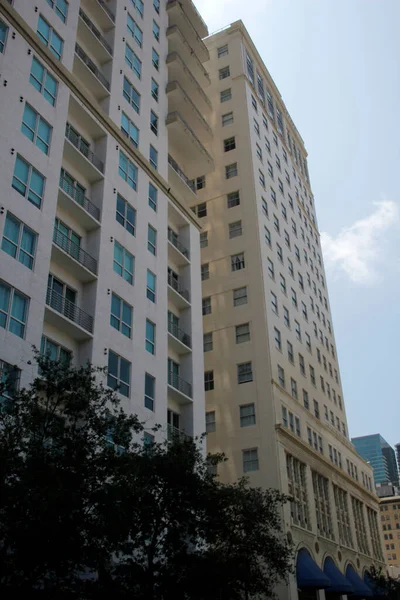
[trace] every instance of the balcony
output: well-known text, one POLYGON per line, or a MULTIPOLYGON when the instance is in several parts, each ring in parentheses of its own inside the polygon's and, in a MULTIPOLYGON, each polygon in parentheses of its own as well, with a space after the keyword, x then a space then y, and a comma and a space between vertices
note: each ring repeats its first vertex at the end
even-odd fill
POLYGON ((184 331, 172 322, 168 321, 168 337, 171 348, 179 355, 186 354, 190 352, 192 347, 191 344, 191 336, 184 331))
POLYGON ((171 393, 174 397, 179 403, 187 403, 192 401, 193 394, 192 393, 192 385, 181 377, 171 371, 168 371, 168 386, 171 393))
POLYGON ((64 152, 65 156, 78 171, 83 173, 88 180, 93 183, 103 178, 104 168, 104 164, 93 152, 88 146, 87 142, 71 128, 71 126, 67 122, 65 133, 66 142, 64 146, 64 152))
POLYGON ((188 9, 189 2, 181 2, 178 0, 168 0, 167 5, 168 22, 170 26, 177 25, 181 32, 182 32, 186 39, 191 40, 191 44, 194 51, 202 63, 208 61, 210 57, 208 50, 201 38, 208 35, 208 31, 198 13, 188 9), (196 13, 198 17, 196 19, 196 13))
POLYGON ((168 272, 168 298, 178 307, 183 309, 190 307, 190 296, 189 291, 182 288, 180 284, 180 280, 176 281, 176 279, 168 272))
POLYGON ((75 45, 75 54, 73 66, 73 73, 83 84, 99 102, 110 95, 110 84, 103 74, 96 65, 89 57, 77 42, 75 45))
POLYGON ((173 159, 171 155, 168 155, 168 181, 172 184, 173 190, 177 190, 180 196, 190 205, 194 202, 198 202, 196 193, 195 186, 192 180, 190 180, 179 166, 177 162, 173 159))
POLYGON ((53 232, 53 242, 52 259, 78 279, 83 282, 87 282, 96 279, 97 273, 97 261, 77 244, 73 242, 62 232, 55 228, 53 232))
POLYGON ((89 315, 75 304, 60 294, 47 287, 45 319, 46 321, 79 341, 91 339, 93 331, 93 317, 89 315))
POLYGON ((170 53, 175 52, 179 53, 187 66, 190 67, 192 73, 202 87, 208 87, 211 83, 210 78, 208 73, 194 51, 189 42, 182 33, 177 25, 173 25, 167 28, 168 52, 170 53))
POLYGON ((82 7, 84 7, 88 13, 92 15, 98 25, 105 31, 109 30, 115 26, 115 17, 111 9, 107 6, 107 2, 104 0, 82 0, 81 3, 82 7))
POLYGON ((201 114, 208 115, 212 112, 212 106, 210 101, 191 70, 178 52, 170 52, 167 56, 166 62, 168 67, 168 81, 178 81, 192 101, 198 108, 201 114))
POLYGON ((166 124, 168 127, 168 138, 171 149, 174 149, 185 157, 186 170, 189 177, 193 178, 201 174, 207 174, 214 170, 214 163, 213 159, 194 132, 179 112, 175 111, 167 114, 166 124))
POLYGON ((190 255, 189 251, 179 240, 179 236, 170 228, 168 228, 168 252, 171 258, 172 262, 178 265, 188 265, 190 262, 190 255))
POLYGON ((168 423, 167 428, 167 439, 171 442, 176 440, 179 441, 189 441, 193 439, 192 436, 191 436, 187 434, 182 430, 168 423))
POLYGON ((106 62, 112 59, 113 53, 112 48, 104 37, 94 24, 88 15, 80 7, 79 11, 78 32, 78 39, 84 40, 89 50, 100 63, 106 62))
POLYGON ((70 184, 64 177, 60 175, 59 186, 59 205, 63 208, 76 220, 82 224, 84 228, 88 231, 95 229, 100 226, 100 209, 95 205, 75 186, 70 184))
POLYGON ((190 99, 178 81, 170 81, 167 86, 166 91, 168 95, 168 108, 170 112, 174 112, 178 111, 186 122, 190 122, 192 130, 202 143, 207 143, 211 141, 213 137, 212 130, 207 122, 200 113, 197 108, 190 99))

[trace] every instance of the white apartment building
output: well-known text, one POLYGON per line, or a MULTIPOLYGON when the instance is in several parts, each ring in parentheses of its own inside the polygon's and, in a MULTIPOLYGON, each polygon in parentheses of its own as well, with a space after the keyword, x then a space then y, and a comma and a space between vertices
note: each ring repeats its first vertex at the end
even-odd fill
POLYGON ((254 486, 277 488, 294 499, 283 508, 284 529, 295 546, 297 557, 297 582, 294 576, 289 587, 281 591, 281 597, 313 596, 332 581, 331 592, 343 595, 352 591, 362 597, 373 595, 363 580, 367 569, 375 562, 383 564, 382 542, 378 522, 378 502, 373 485, 372 469, 355 451, 350 441, 313 194, 311 190, 304 144, 288 113, 276 87, 242 22, 237 22, 204 40, 211 56, 207 66, 211 82, 209 94, 214 110, 212 118, 213 140, 206 146, 215 159, 216 170, 204 179, 193 209, 203 225, 201 236, 207 444, 209 452, 224 451, 229 460, 217 468, 222 481, 233 481, 246 474, 254 486))
POLYGON ((157 423, 165 424, 164 433, 176 431, 191 435, 204 432, 204 408, 199 223, 188 207, 197 196, 189 179, 209 172, 214 163, 200 140, 210 135, 210 127, 201 111, 210 112, 210 102, 202 89, 210 82, 202 64, 209 56, 202 39, 208 31, 190 0, 162 2, 158 0, 20 0, 0 1, 0 133, 2 153, 0 180, 3 193, 0 205, 0 361, 2 378, 14 374, 14 385, 26 386, 36 372, 32 351, 33 345, 57 359, 108 367, 107 384, 118 389, 125 408, 151 425, 157 423))

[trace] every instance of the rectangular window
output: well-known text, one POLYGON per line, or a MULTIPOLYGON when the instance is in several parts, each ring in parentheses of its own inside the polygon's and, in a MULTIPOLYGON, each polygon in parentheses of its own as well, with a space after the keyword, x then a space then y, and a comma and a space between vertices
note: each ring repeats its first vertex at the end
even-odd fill
POLYGON ((155 394, 155 383, 156 381, 154 377, 147 373, 145 375, 144 405, 148 409, 154 412, 155 394))
POLYGON ((158 166, 158 151, 151 145, 150 144, 149 157, 149 161, 153 168, 157 170, 158 166))
POLYGON ((277 349, 281 351, 281 335, 280 331, 276 328, 274 328, 274 333, 275 345, 277 349))
POLYGON ((264 226, 264 235, 266 243, 271 247, 271 236, 270 232, 268 228, 264 226))
POLYGON ((127 101, 134 109, 139 115, 140 112, 140 108, 141 96, 137 91, 132 85, 126 77, 124 77, 123 86, 123 96, 127 101))
POLYGON ((121 113, 121 130, 133 145, 134 147, 138 148, 139 138, 139 130, 133 122, 129 118, 125 113, 121 113))
POLYGON ((146 328, 145 345, 146 351, 154 355, 155 355, 156 332, 156 325, 152 322, 150 320, 146 319, 146 328))
POLYGON ((136 165, 128 159, 126 155, 120 150, 119 157, 119 174, 127 183, 131 188, 135 190, 137 189, 137 185, 138 169, 136 165))
POLYGON ((285 307, 283 307, 283 312, 284 322, 287 327, 290 328, 290 315, 288 309, 285 307))
POLYGON ((208 411, 205 416, 206 432, 207 433, 215 432, 216 430, 216 415, 215 411, 208 411))
POLYGON ((154 67, 158 72, 159 69, 159 55, 155 49, 153 47, 152 49, 152 63, 154 67))
POLYGON ((229 88, 220 92, 220 102, 222 103, 228 101, 232 98, 231 88, 229 88))
POLYGON ((272 261, 268 258, 267 259, 267 265, 269 276, 273 279, 275 279, 274 270, 274 265, 272 261))
POLYGON ((19 389, 21 370, 15 366, 8 363, 0 359, 0 383, 3 387, 2 390, 2 394, 0 397, 0 402, 2 401, 11 399, 18 391, 19 389))
POLYGON ((220 58, 229 54, 228 45, 229 44, 226 44, 218 48, 217 49, 217 57, 220 58))
POLYGON ((291 379, 291 393, 293 397, 293 398, 297 399, 298 398, 297 383, 292 377, 291 379))
POLYGON ((211 371, 206 371, 204 374, 204 385, 205 391, 210 391, 214 390, 214 373, 211 369, 211 371))
POLYGON ((232 192, 227 195, 227 208, 231 208, 240 205, 240 195, 239 191, 234 191, 236 192, 232 192))
POLYGON ((263 159, 262 158, 262 152, 261 148, 257 143, 256 145, 256 151, 257 157, 260 159, 261 163, 263 159))
POLYGON ((254 425, 256 422, 255 406, 254 402, 249 404, 243 405, 239 407, 240 411, 240 426, 243 427, 254 425))
POLYGON ((287 340, 287 344, 288 358, 291 363, 294 364, 294 357, 293 348, 292 344, 288 341, 287 340))
MULTIPOLYGON (((39 61, 36 57, 33 57, 29 81, 38 92, 42 94, 47 101, 53 106, 55 106, 57 95, 58 84, 56 80, 39 61)), ((1 50, 1 21, 0 23, 0 52, 1 50)))
POLYGON ((72 357, 72 352, 59 344, 55 342, 44 336, 42 336, 41 341, 41 347, 40 352, 42 356, 48 357, 51 361, 59 362, 69 367, 72 357))
POLYGON ((211 297, 206 297, 202 299, 202 315, 204 316, 210 314, 211 314, 212 310, 211 303, 211 297))
POLYGON ((205 263, 201 265, 201 279, 202 281, 210 279, 209 278, 209 263, 205 263))
POLYGON ((8 30, 8 26, 1 20, 0 21, 0 53, 4 53, 4 49, 6 44, 8 30))
POLYGON ((158 116, 152 111, 151 110, 150 119, 150 128, 152 132, 156 135, 158 135, 158 116))
POLYGON ((235 137, 231 137, 226 139, 225 139, 223 143, 224 148, 224 152, 227 152, 235 149, 236 147, 235 137))
POLYGON ((121 394, 127 397, 130 397, 130 387, 131 363, 109 349, 108 356, 108 364, 107 385, 114 390, 116 390, 121 394))
POLYGON ((110 325, 119 331, 128 338, 132 338, 132 320, 133 308, 127 303, 119 297, 116 294, 112 293, 111 302, 111 306, 110 325))
POLYGON ((285 387, 285 375, 284 370, 279 364, 278 366, 278 376, 279 384, 283 387, 285 387))
POLYGON ((192 209, 199 219, 207 216, 207 203, 204 202, 204 203, 199 204, 192 209))
POLYGON ((200 235, 200 248, 204 248, 208 246, 208 233, 207 231, 205 232, 201 232, 200 235))
POLYGON ((121 196, 117 193, 116 210, 116 220, 130 233, 134 236, 136 227, 136 210, 121 196))
POLYGON ((5 223, 1 248, 8 254, 30 269, 32 270, 35 256, 38 235, 29 228, 10 213, 8 211, 5 223))
POLYGON ((120 244, 116 241, 114 241, 114 251, 113 270, 130 284, 133 285, 134 281, 134 275, 135 257, 129 252, 120 244))
POLYGON ((68 12, 68 3, 64 0, 47 0, 47 3, 52 7, 56 14, 61 20, 64 23, 66 23, 68 12))
POLYGON ((154 38, 159 42, 160 34, 160 28, 158 24, 153 20, 152 30, 154 38))
POLYGON ((63 40, 41 15, 39 15, 37 30, 37 33, 42 42, 45 44, 58 60, 61 60, 62 55, 63 51, 63 40))
POLYGON ((28 314, 29 300, 26 296, 22 294, 4 282, 0 281, 0 327, 8 330, 19 337, 24 339, 27 319, 28 314))
POLYGON ((157 232, 149 223, 148 228, 148 241, 147 245, 148 249, 154 256, 156 255, 157 241, 157 232))
POLYGON ((241 221, 237 221, 229 224, 229 238, 231 239, 242 235, 242 223, 241 221))
POLYGON ((221 80, 229 77, 230 75, 230 70, 229 66, 226 66, 226 67, 219 69, 219 80, 221 80))
POLYGON ((203 352, 209 352, 213 350, 213 336, 212 332, 208 333, 204 333, 203 336, 203 352))
POLYGON ((292 522, 295 524, 305 528, 310 528, 308 502, 308 497, 306 475, 306 465, 302 463, 291 455, 287 454, 286 456, 286 460, 288 483, 288 492, 291 497, 291 502, 290 500, 292 522))
POLYGON ((250 328, 249 323, 245 323, 247 324, 240 325, 235 327, 235 338, 236 344, 244 343, 250 341, 250 328))
POLYGON ((151 81, 151 92, 152 96, 157 103, 159 99, 159 86, 157 82, 152 78, 151 81))
POLYGON ((12 183, 12 187, 15 189, 37 207, 40 209, 44 193, 45 179, 43 176, 20 156, 17 155, 12 183))
POLYGON ((140 16, 142 18, 143 18, 144 10, 144 5, 142 0, 130 0, 131 5, 132 5, 140 16))
POLYGON ((260 169, 259 172, 259 181, 262 187, 265 189, 265 178, 264 174, 260 169))
POLYGON ((136 75, 141 80, 141 74, 142 62, 128 44, 125 44, 125 62, 136 75))
POLYGON ((298 355, 299 359, 299 365, 300 371, 303 376, 305 376, 305 368, 304 357, 300 354, 298 355))
POLYGON ((278 314, 278 304, 277 297, 271 290, 270 294, 271 302, 271 306, 274 313, 275 311, 275 314, 278 314))
POLYGON ((232 271, 236 271, 241 270, 245 268, 245 262, 244 253, 239 253, 241 254, 232 255, 231 258, 231 269, 232 271))
POLYGON ((307 391, 303 389, 302 391, 303 393, 303 401, 304 407, 308 410, 310 409, 309 400, 309 396, 307 391))
POLYGON ((237 163, 233 163, 233 164, 225 166, 225 178, 228 179, 232 178, 238 175, 238 172, 237 163))
POLYGON ((251 362, 245 362, 247 363, 238 364, 237 366, 237 370, 238 384, 240 384, 253 381, 252 364, 251 362))
POLYGON ((255 471, 259 470, 258 449, 254 447, 254 449, 243 450, 243 472, 248 472, 255 471))
POLYGON ((222 116, 222 126, 225 126, 233 124, 234 120, 233 116, 233 112, 230 112, 223 115, 222 116))
POLYGON ((149 183, 148 202, 150 207, 156 212, 157 210, 157 188, 151 183, 149 183))
POLYGON ((129 32, 136 42, 140 48, 142 47, 143 39, 143 35, 142 31, 129 13, 127 15, 127 28, 129 32))
POLYGON ((243 287, 233 290, 233 306, 236 307, 245 304, 247 304, 247 289, 246 287, 243 287))
POLYGON ((147 270, 147 284, 146 295, 148 299, 154 303, 156 302, 156 275, 149 270, 147 270))
POLYGON ((49 151, 52 128, 30 105, 26 103, 23 116, 21 128, 21 132, 31 141, 44 153, 48 155, 49 151))
POLYGON ((332 527, 332 522, 329 498, 329 483, 328 479, 313 471, 312 474, 313 488, 317 522, 318 531, 321 536, 330 539, 334 539, 334 535, 332 527))

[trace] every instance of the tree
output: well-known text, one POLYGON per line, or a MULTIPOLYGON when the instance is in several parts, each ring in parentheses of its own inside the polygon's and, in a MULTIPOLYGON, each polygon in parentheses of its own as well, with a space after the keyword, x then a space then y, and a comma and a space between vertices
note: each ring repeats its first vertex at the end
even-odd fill
POLYGON ((376 567, 372 566, 368 574, 369 578, 369 582, 374 592, 374 596, 385 598, 389 600, 400 600, 400 580, 394 578, 383 571, 382 568, 377 569, 376 567))
POLYGON ((291 568, 291 549, 281 529, 280 508, 287 498, 275 491, 251 488, 244 479, 233 485, 224 485, 210 473, 209 465, 224 459, 220 456, 204 458, 201 440, 174 438, 171 442, 143 443, 144 425, 123 411, 116 393, 102 384, 102 371, 89 365, 76 369, 37 355, 40 374, 29 388, 16 393, 12 400, 4 401, 0 413, 0 594, 2 598, 14 598, 18 592, 37 599, 96 600, 111 594, 116 599, 130 598, 152 600, 233 600, 271 593, 276 583, 287 576, 291 568))

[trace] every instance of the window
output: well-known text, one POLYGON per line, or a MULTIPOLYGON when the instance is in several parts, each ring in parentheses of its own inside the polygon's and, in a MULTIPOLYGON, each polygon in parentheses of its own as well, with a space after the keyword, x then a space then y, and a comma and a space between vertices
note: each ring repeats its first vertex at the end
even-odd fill
POLYGON ((308 333, 305 333, 306 345, 307 349, 311 354, 312 349, 311 348, 311 339, 308 333))
POLYGON ((308 411, 310 407, 309 404, 309 396, 307 391, 303 389, 302 391, 303 393, 303 402, 304 406, 308 411))
POLYGON ((276 205, 277 205, 276 194, 275 190, 271 187, 270 189, 271 197, 272 202, 276 205))
POLYGON ((43 197, 45 184, 45 178, 35 169, 28 163, 18 155, 16 161, 12 183, 12 187, 15 189, 37 207, 40 208, 43 197))
POLYGON ((232 178, 238 175, 237 163, 233 163, 233 164, 225 166, 225 178, 228 179, 232 178))
POLYGON ((151 110, 150 121, 150 128, 152 132, 156 135, 158 135, 158 116, 152 111, 151 110))
POLYGON ((269 140, 268 140, 266 136, 264 139, 265 139, 265 146, 269 154, 271 154, 271 148, 269 140))
POLYGON ((255 132, 256 132, 257 136, 260 137, 260 129, 258 121, 255 119, 253 119, 255 132))
POLYGON ((143 33, 129 13, 127 15, 127 28, 129 32, 136 42, 140 48, 142 47, 143 37, 143 33))
POLYGON ((118 391, 121 394, 127 397, 130 397, 130 383, 131 363, 109 349, 108 362, 108 366, 107 385, 111 388, 118 391))
POLYGON ((121 130, 124 134, 129 140, 137 149, 139 140, 139 130, 134 123, 130 120, 126 114, 122 112, 121 117, 121 130))
POLYGON ((134 267, 135 259, 133 255, 125 249, 125 248, 115 240, 114 245, 114 253, 113 270, 130 284, 133 285, 134 279, 134 267))
POLYGON ((234 120, 233 116, 233 112, 230 112, 223 115, 222 116, 222 126, 225 126, 233 124, 234 120))
POLYGON ((279 382, 282 387, 285 387, 285 375, 284 370, 279 364, 278 366, 278 378, 279 382))
POLYGON ((266 243, 271 247, 271 236, 270 232, 268 228, 264 226, 264 234, 266 243))
POLYGON ((229 66, 226 66, 226 67, 219 69, 219 80, 225 79, 226 78, 230 76, 230 70, 229 66))
POLYGON ((222 103, 227 101, 231 99, 232 97, 231 88, 229 88, 220 92, 220 102, 222 103))
POLYGON ((68 9, 68 3, 64 0, 47 0, 47 2, 53 9, 57 15, 62 21, 64 23, 65 23, 67 19, 68 9))
POLYGON ((160 12, 160 0, 153 0, 153 6, 155 10, 157 13, 158 15, 160 12))
POLYGON ((304 302, 302 300, 301 304, 302 308, 302 313, 304 317, 304 318, 307 322, 308 320, 307 308, 304 302))
POLYGON ((288 340, 287 343, 288 358, 291 363, 294 364, 294 359, 293 346, 288 340))
POLYGON ((315 387, 315 371, 313 366, 311 365, 309 365, 310 377, 312 383, 315 387))
POLYGON ((193 208, 194 213, 196 214, 198 218, 202 218, 207 216, 207 205, 204 201, 204 203, 199 204, 193 208))
POLYGON ((3 238, 1 248, 8 254, 30 269, 32 270, 34 261, 38 235, 34 232, 10 213, 8 211, 4 227, 3 238))
POLYGON ((137 183, 138 169, 136 165, 128 159, 126 155, 120 150, 119 157, 119 174, 127 183, 132 189, 137 190, 137 183))
POLYGON ((149 182, 148 202, 150 207, 156 212, 157 210, 157 190, 153 184, 149 182))
POLYGON ((144 7, 143 2, 142 0, 130 0, 130 2, 132 5, 136 10, 137 11, 141 18, 143 18, 144 7))
POLYGON ((261 148, 257 143, 256 146, 256 153, 261 162, 262 162, 262 152, 261 148))
POLYGON ((125 62, 136 75, 140 80, 141 76, 141 72, 142 64, 140 60, 133 50, 132 50, 128 44, 125 44, 125 62))
POLYGON ((157 232, 149 223, 148 228, 148 241, 147 245, 148 249, 154 256, 156 255, 157 241, 157 232))
POLYGON ((297 295, 296 291, 292 288, 291 287, 291 292, 292 302, 293 306, 297 309, 298 305, 297 300, 297 295))
POLYGON ((274 270, 274 265, 272 261, 268 258, 267 259, 267 267, 269 275, 272 279, 275 279, 274 270))
POLYGON ((136 221, 136 210, 126 201, 117 193, 116 212, 116 219, 127 231, 133 235, 135 235, 136 221))
POLYGON ((201 232, 200 235, 200 248, 204 248, 208 246, 208 233, 207 231, 205 232, 201 232))
POLYGON ((236 192, 232 192, 227 195, 227 208, 231 208, 240 205, 240 195, 239 191, 234 191, 236 192))
POLYGON ((63 41, 59 35, 55 31, 47 22, 41 15, 39 15, 37 31, 38 36, 45 45, 55 56, 60 61, 62 56, 63 50, 63 41))
POLYGON ((213 370, 209 370, 211 371, 206 371, 204 374, 204 387, 205 391, 210 391, 214 390, 214 374, 213 370))
POLYGON ((289 454, 286 454, 286 466, 288 481, 288 492, 291 497, 290 506, 290 510, 292 521, 295 525, 299 525, 302 527, 310 528, 308 513, 308 498, 306 472, 306 465, 301 462, 289 454))
POLYGON ((299 365, 300 371, 303 376, 305 376, 305 368, 304 357, 300 354, 298 355, 299 359, 299 365))
MULTIPOLYGON (((317 473, 312 470, 312 479, 316 513, 318 533, 322 536, 329 539, 334 539, 334 535, 332 527, 332 521, 329 497, 329 483, 328 479, 317 473)), ((318 443, 316 448, 318 450, 318 443)))
POLYGON ((202 299, 202 312, 203 316, 206 315, 211 314, 212 310, 211 303, 211 297, 206 297, 202 299))
POLYGON ((257 111, 258 113, 258 109, 257 102, 253 95, 252 94, 251 99, 252 105, 256 113, 257 111))
POLYGON ((259 172, 259 181, 262 187, 265 189, 265 178, 264 174, 260 169, 259 172))
POLYGON ((127 303, 116 295, 117 294, 112 293, 111 302, 111 306, 110 325, 119 331, 124 335, 129 338, 131 338, 132 324, 132 320, 133 308, 127 303))
POLYGON ((152 322, 150 320, 146 319, 146 328, 145 345, 146 351, 150 353, 151 354, 155 355, 156 329, 156 325, 152 322))
POLYGON ((217 57, 220 58, 229 54, 228 45, 229 44, 227 44, 217 48, 217 57))
POLYGON ((297 383, 292 377, 291 380, 291 393, 293 397, 293 398, 297 399, 298 397, 297 387, 297 383))
POLYGON ((280 234, 280 226, 278 217, 274 214, 274 227, 277 233, 280 234))
POLYGON ((225 139, 223 143, 224 145, 224 152, 227 152, 235 149, 236 148, 235 137, 231 137, 226 139, 225 139))
POLYGON ((300 289, 304 292, 304 284, 303 277, 300 272, 299 274, 298 272, 298 277, 299 285, 300 289))
POLYGON ((264 214, 268 219, 269 217, 268 210, 268 206, 266 201, 262 196, 262 210, 264 214))
POLYGON ((280 331, 276 328, 274 328, 274 333, 275 345, 277 349, 281 351, 281 335, 280 331))
POLYGON ((123 88, 123 96, 127 101, 134 109, 139 115, 140 112, 140 106, 141 96, 137 91, 132 85, 126 77, 124 77, 123 88))
POLYGON ((229 224, 229 238, 231 239, 242 235, 242 223, 241 221, 237 221, 229 224))
POLYGON ((254 402, 249 404, 243 405, 239 407, 240 413, 240 426, 243 427, 254 425, 256 423, 255 406, 254 402))
POLYGON ((26 103, 22 121, 21 132, 37 146, 41 151, 47 155, 49 151, 52 128, 31 106, 26 103))
POLYGON ((149 157, 149 161, 153 168, 157 170, 158 166, 158 151, 151 145, 150 144, 149 157))
POLYGON ((159 42, 160 34, 160 29, 157 23, 153 20, 152 30, 154 38, 159 42))
POLYGON ((301 330, 300 325, 296 320, 295 322, 295 328, 296 336, 299 341, 301 341, 301 330))
POLYGON ((42 336, 41 341, 41 348, 40 352, 42 356, 46 356, 53 361, 59 362, 69 367, 72 357, 72 352, 59 344, 55 342, 44 336, 42 336))
POLYGON ((243 472, 257 471, 259 468, 258 451, 257 447, 253 449, 243 450, 243 472))
POLYGON ((278 258, 283 265, 283 253, 282 248, 278 243, 276 244, 277 248, 277 254, 278 258))
POLYGON ((236 307, 245 304, 247 304, 247 287, 242 287, 234 290, 233 291, 233 306, 236 307))
POLYGON ((245 362, 247 363, 242 363, 237 365, 237 370, 238 384, 240 384, 253 381, 252 364, 251 362, 245 362))
POLYGON ((285 325, 289 328, 290 328, 290 315, 288 309, 285 307, 283 307, 283 316, 285 325))
POLYGON ((8 26, 2 21, 0 19, 0 53, 4 53, 4 50, 6 42, 8 30, 8 26))
POLYGON ((212 332, 208 333, 204 333, 203 336, 203 352, 208 352, 213 350, 213 336, 212 332))
POLYGON ((149 270, 147 270, 147 285, 146 294, 147 298, 153 302, 154 304, 156 301, 156 275, 149 270))
POLYGON ((278 313, 278 306, 277 297, 272 291, 270 292, 271 304, 272 309, 277 315, 278 313))
POLYGON ((284 235, 285 238, 285 242, 288 248, 291 249, 291 245, 289 233, 285 230, 284 235))
POLYGON ((3 387, 2 396, 0 396, 0 402, 11 398, 18 392, 21 372, 17 367, 6 362, 0 359, 0 383, 3 387))
POLYGON ((206 429, 206 433, 216 432, 216 415, 215 411, 207 411, 205 417, 206 429))
MULTIPOLYGON (((58 86, 57 80, 49 73, 36 57, 33 57, 29 81, 38 92, 42 94, 47 101, 53 106, 55 106, 58 86)), ((1 50, 1 23, 0 21, 0 52, 1 50)))
POLYGON ((239 253, 241 254, 232 255, 231 258, 231 269, 232 271, 236 271, 241 270, 245 268, 245 262, 244 253, 239 253))
POLYGON ((147 409, 154 411, 155 393, 155 383, 156 381, 154 377, 147 373, 145 373, 145 379, 144 400, 144 404, 147 409))
POLYGON ((152 78, 151 81, 151 92, 152 96, 157 103, 159 99, 159 86, 157 82, 152 78))
POLYGON ((210 279, 209 278, 209 263, 205 263, 201 265, 201 279, 202 281, 210 279))
POLYGON ((152 50, 152 63, 156 70, 158 71, 159 69, 159 55, 153 47, 152 50))
POLYGON ((235 336, 236 344, 244 343, 250 341, 250 328, 249 323, 245 323, 247 324, 240 325, 235 327, 235 336))
POLYGON ((0 280, 0 327, 7 329, 19 337, 24 339, 25 333, 26 322, 28 315, 29 299, 25 296, 4 282, 0 280))
POLYGON ((268 160, 267 166, 268 164, 268 172, 271 178, 274 179, 273 168, 270 162, 268 160))

